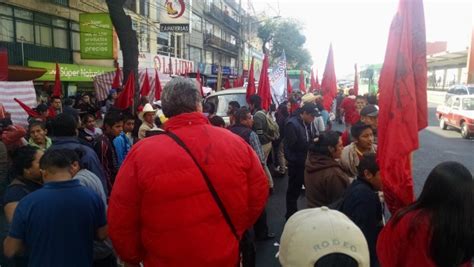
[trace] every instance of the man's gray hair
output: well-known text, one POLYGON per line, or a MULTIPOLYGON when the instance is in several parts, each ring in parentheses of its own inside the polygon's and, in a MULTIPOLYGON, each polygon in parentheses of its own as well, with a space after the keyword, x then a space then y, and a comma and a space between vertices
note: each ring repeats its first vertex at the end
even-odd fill
POLYGON ((166 84, 163 90, 161 98, 162 102, 162 110, 165 116, 169 118, 185 113, 196 112, 198 108, 198 106, 202 99, 200 92, 197 87, 196 81, 189 79, 185 79, 180 77, 176 77, 166 84))

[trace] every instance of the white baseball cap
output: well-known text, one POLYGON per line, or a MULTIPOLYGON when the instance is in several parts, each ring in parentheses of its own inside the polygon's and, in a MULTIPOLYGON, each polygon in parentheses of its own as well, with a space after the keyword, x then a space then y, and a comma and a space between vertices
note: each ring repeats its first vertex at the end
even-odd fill
POLYGON ((279 258, 280 263, 285 267, 313 267, 318 260, 326 255, 335 253, 344 254, 351 257, 357 262, 359 267, 370 267, 370 257, 367 242, 362 232, 347 216, 340 212, 326 207, 301 210, 290 217, 286 224, 280 241, 279 258))

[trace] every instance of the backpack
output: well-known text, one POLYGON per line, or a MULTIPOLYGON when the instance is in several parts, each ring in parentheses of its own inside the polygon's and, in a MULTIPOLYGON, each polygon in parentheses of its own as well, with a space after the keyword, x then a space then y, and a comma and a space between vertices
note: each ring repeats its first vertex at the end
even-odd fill
POLYGON ((256 113, 260 112, 264 114, 267 124, 267 132, 264 133, 265 136, 272 141, 279 139, 280 135, 279 127, 277 123, 269 116, 262 111, 259 111, 256 113))

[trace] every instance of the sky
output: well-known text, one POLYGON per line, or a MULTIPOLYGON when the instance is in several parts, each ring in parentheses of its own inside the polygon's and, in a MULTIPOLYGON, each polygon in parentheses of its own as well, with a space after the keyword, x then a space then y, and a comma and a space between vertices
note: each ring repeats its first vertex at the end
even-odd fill
MULTIPOLYGON (((299 20, 304 28, 303 32, 307 38, 306 47, 311 53, 315 67, 322 77, 330 42, 332 42, 334 53, 336 74, 341 78, 354 72, 354 64, 362 65, 382 63, 384 58, 390 24, 398 6, 398 0, 246 0, 242 0, 243 6, 247 5, 247 1, 251 1, 258 16, 263 12, 270 17, 277 16, 294 18, 299 20)), ((474 0, 424 0, 427 41, 448 41, 448 50, 455 51, 466 49, 469 44, 471 32, 473 26, 474 0)))

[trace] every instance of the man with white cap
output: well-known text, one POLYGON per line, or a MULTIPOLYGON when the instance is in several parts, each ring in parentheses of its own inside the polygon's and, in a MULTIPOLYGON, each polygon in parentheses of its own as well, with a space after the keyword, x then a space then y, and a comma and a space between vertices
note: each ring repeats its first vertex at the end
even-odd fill
POLYGON ((151 104, 147 103, 144 107, 142 111, 139 115, 139 119, 143 122, 142 123, 139 129, 138 136, 140 140, 146 137, 146 132, 153 129, 157 127, 154 122, 154 119, 156 115, 156 111, 151 104))
POLYGON ((370 267, 370 262, 368 246, 363 234, 361 230, 346 216, 340 212, 324 207, 318 208, 301 210, 290 217, 285 226, 282 234, 279 252, 279 260, 283 267, 326 267, 330 266, 347 267, 370 267))

